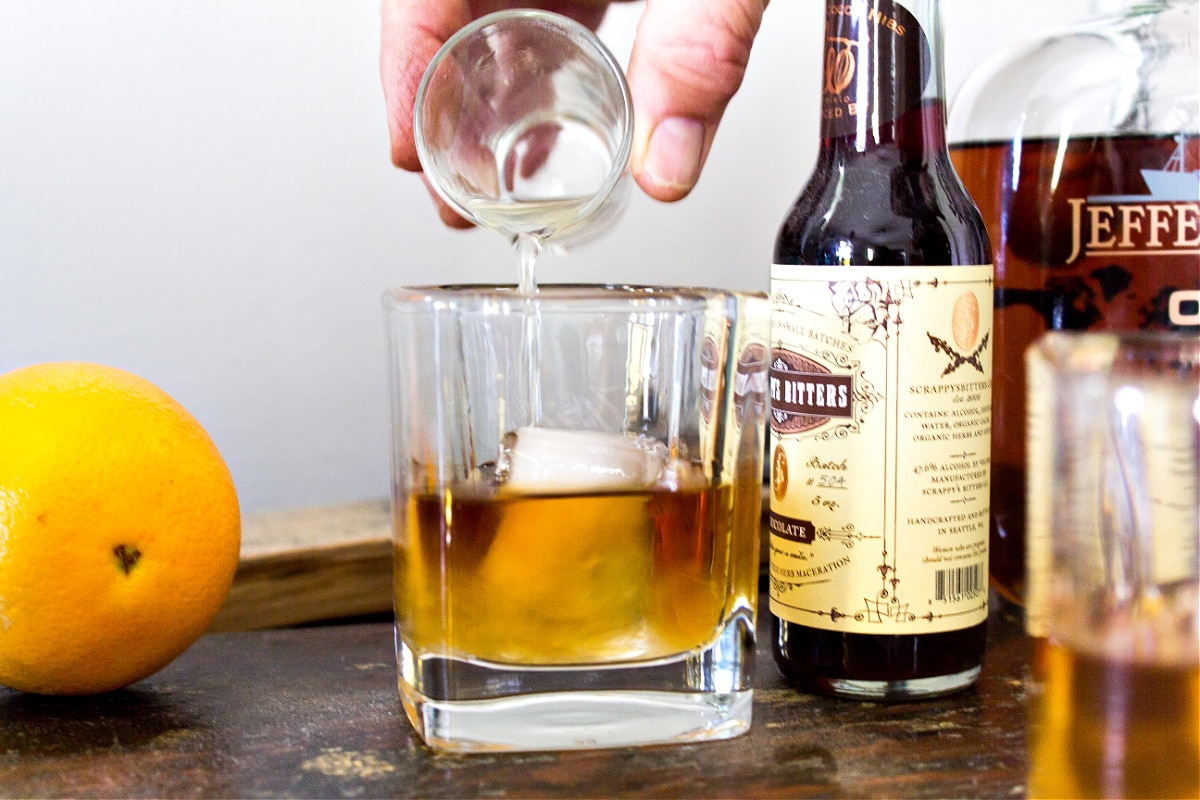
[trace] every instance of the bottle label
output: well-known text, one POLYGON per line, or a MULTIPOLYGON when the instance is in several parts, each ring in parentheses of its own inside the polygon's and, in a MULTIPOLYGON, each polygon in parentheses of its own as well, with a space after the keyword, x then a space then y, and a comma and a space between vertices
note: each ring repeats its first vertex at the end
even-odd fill
POLYGON ((847 632, 894 635, 942 632, 971 627, 986 619, 990 461, 993 273, 991 265, 940 267, 868 267, 775 265, 772 270, 772 346, 769 376, 772 433, 770 513, 770 611, 781 619, 810 627, 847 632))
POLYGON ((903 6, 892 0, 855 0, 851 2, 830 2, 826 4, 826 35, 823 86, 823 135, 830 137, 854 136, 861 124, 874 126, 896 120, 919 105, 931 72, 932 62, 929 40, 915 17, 903 6), (859 118, 868 108, 872 119, 859 118))

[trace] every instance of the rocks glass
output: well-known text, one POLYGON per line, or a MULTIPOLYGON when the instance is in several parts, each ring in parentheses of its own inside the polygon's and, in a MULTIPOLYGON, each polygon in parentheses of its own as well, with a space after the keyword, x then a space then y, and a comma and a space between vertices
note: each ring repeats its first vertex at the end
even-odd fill
POLYGON ((509 287, 404 287, 385 294, 391 386, 397 655, 401 698, 412 725, 431 746, 451 750, 536 750, 617 746, 727 738, 746 731, 750 723, 761 504, 768 314, 766 296, 712 290, 550 285, 529 296, 509 287))

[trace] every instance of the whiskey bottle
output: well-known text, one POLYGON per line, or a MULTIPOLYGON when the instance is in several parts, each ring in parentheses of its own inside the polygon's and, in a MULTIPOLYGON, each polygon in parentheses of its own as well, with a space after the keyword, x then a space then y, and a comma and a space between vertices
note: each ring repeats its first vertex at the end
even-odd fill
POLYGON ((969 76, 953 105, 949 125, 951 159, 982 212, 991 238, 996 275, 990 575, 994 587, 1008 599, 1025 604, 1028 631, 1038 637, 1049 550, 1047 519, 1054 499, 1045 492, 1026 492, 1026 485, 1047 487, 1050 461, 1027 448, 1038 449, 1039 403, 1030 404, 1024 356, 1028 347, 1046 330, 1174 330, 1200 332, 1200 23, 1196 0, 1128 0, 1116 11, 997 54, 969 76))

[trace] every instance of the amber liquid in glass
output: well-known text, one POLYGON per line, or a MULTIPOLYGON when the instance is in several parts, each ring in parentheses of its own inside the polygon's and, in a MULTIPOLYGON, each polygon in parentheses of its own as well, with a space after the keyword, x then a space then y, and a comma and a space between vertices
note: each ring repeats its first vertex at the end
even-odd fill
POLYGON ((709 645, 728 616, 738 609, 752 609, 757 585, 757 549, 744 546, 745 537, 757 537, 757 515, 734 515, 729 485, 690 489, 561 495, 516 494, 465 484, 443 495, 423 495, 410 498, 405 536, 395 547, 398 620, 407 637, 425 651, 503 664, 540 665, 591 665, 665 658, 709 645))
MULTIPOLYGON (((1046 330, 1161 330, 1181 328, 1171 317, 1172 294, 1200 287, 1200 205, 1194 198, 1190 203, 1168 199, 1172 181, 1189 181, 1193 198, 1200 181, 1188 172, 1200 165, 1200 139, 1145 136, 1076 137, 1064 146, 1057 140, 1023 140, 1016 156, 1011 142, 956 145, 949 150, 956 170, 981 212, 993 244, 995 277, 991 517, 989 550, 991 583, 1008 599, 1021 603, 1025 595, 1026 541, 1026 390, 1024 352, 1046 330), (1095 212, 1105 229, 1076 234, 1077 220, 1086 221, 1095 212), (1088 254, 1087 245, 1093 239, 1107 246, 1104 253, 1088 254), (1129 215, 1133 230, 1122 230, 1122 212, 1129 215), (1151 206, 1159 227, 1156 236, 1146 207, 1151 206)), ((1195 302, 1175 308, 1190 317, 1196 315, 1195 302)))
MULTIPOLYGON (((927 100, 882 129, 880 138, 860 153, 849 138, 824 138, 813 178, 788 215, 777 240, 774 262, 781 264, 891 266, 989 264, 991 256, 982 220, 954 173, 944 142, 944 104, 939 100, 927 100)), ((986 622, 950 632, 907 635, 879 635, 824 630, 781 620, 772 615, 774 655, 781 672, 794 683, 810 691, 829 691, 831 681, 873 681, 893 683, 956 674, 981 666, 986 640, 986 622)))
POLYGON ((1098 797, 1151 798, 1194 798, 1200 795, 1200 676, 1196 665, 1131 663, 1051 645, 1047 654, 1045 684, 1034 698, 1030 723, 1030 796, 1035 798, 1098 797))

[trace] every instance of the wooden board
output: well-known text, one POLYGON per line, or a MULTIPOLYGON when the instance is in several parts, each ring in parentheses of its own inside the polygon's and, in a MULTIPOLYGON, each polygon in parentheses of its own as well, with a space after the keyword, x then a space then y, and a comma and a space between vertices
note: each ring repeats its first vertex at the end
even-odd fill
POLYGON ((209 632, 264 629, 381 613, 392 610, 392 552, 390 510, 387 500, 245 515, 243 519, 242 555, 231 591, 209 632))

